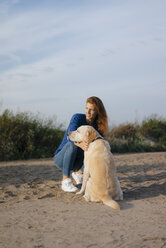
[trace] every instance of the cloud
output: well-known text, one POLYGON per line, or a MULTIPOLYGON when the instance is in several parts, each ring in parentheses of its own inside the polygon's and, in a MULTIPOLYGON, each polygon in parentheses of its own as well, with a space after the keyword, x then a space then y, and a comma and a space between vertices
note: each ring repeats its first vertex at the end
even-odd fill
MULTIPOLYGON (((150 33, 149 27, 153 26, 153 23, 148 23, 153 19, 148 20, 146 12, 147 11, 146 4, 144 10, 142 10, 141 16, 142 20, 141 24, 139 20, 140 16, 135 3, 134 7, 130 2, 132 8, 134 8, 134 11, 127 10, 128 6, 110 5, 105 5, 99 7, 91 8, 87 11, 82 13, 82 9, 52 9, 40 9, 28 11, 24 10, 23 12, 11 15, 9 18, 0 24, 1 31, 0 48, 0 54, 8 56, 9 61, 11 58, 11 63, 13 66, 15 61, 18 66, 20 62, 25 63, 33 62, 35 60, 58 53, 64 50, 73 50, 79 48, 80 50, 86 48, 88 55, 90 50, 91 51, 97 50, 99 56, 118 55, 114 57, 119 59, 118 54, 125 55, 125 50, 129 56, 134 55, 137 47, 139 55, 141 49, 144 50, 141 44, 148 46, 151 41, 151 37, 147 35, 150 33), (131 24, 131 19, 134 20, 131 24)), ((154 13, 151 9, 151 15, 154 13)))
POLYGON ((102 98, 112 116, 112 112, 117 118, 132 118, 137 108, 143 109, 147 103, 148 98, 151 105, 151 112, 155 109, 161 109, 160 99, 164 99, 164 91, 165 87, 163 84, 166 73, 164 68, 166 55, 165 45, 166 37, 165 9, 166 4, 161 0, 156 5, 156 1, 108 1, 91 1, 79 2, 75 5, 73 1, 67 2, 48 1, 46 6, 42 0, 40 7, 30 0, 28 8, 24 6, 22 1, 2 1, 0 7, 4 6, 3 15, 0 19, 0 63, 1 71, 0 78, 1 96, 5 105, 10 108, 16 108, 38 110, 47 113, 56 113, 59 119, 68 119, 74 111, 84 111, 84 101, 91 95, 96 95, 102 98), (158 101, 155 108, 151 100, 156 97, 158 101), (130 112, 126 109, 130 107, 130 112))

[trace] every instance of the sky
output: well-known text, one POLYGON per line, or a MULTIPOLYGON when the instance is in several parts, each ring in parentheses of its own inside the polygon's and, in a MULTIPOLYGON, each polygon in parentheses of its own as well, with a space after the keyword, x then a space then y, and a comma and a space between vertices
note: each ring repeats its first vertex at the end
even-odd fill
POLYGON ((15 113, 20 112, 31 112, 35 114, 40 113, 43 118, 56 118, 57 122, 67 126, 73 114, 78 113, 84 113, 86 100, 89 96, 97 96, 103 101, 108 115, 109 127, 120 124, 140 122, 154 114, 161 117, 166 118, 166 0, 160 0, 34 0, 0 0, 0 114, 7 108, 15 113))

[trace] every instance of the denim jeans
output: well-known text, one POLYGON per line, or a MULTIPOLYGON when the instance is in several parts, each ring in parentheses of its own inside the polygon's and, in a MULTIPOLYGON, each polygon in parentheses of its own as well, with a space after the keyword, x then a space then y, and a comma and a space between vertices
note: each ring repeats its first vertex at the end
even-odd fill
POLYGON ((79 152, 77 151, 81 148, 78 148, 73 142, 69 142, 69 140, 64 146, 61 151, 58 152, 54 157, 54 161, 56 166, 62 170, 63 176, 70 176, 70 171, 76 171, 80 169, 83 170, 83 162, 84 156, 83 152, 79 152))

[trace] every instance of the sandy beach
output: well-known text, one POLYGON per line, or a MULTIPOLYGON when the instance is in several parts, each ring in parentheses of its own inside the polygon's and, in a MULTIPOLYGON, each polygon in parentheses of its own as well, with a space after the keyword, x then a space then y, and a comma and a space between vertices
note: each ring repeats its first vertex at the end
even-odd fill
POLYGON ((49 159, 22 161, 0 162, 0 248, 115 248, 147 248, 162 248, 166 247, 166 152, 146 153, 119 155, 114 155, 117 168, 117 173, 124 195, 124 200, 119 202, 121 209, 120 211, 114 210, 100 203, 87 203, 83 197, 74 193, 66 193, 61 191, 61 172, 54 165, 53 159, 49 159))

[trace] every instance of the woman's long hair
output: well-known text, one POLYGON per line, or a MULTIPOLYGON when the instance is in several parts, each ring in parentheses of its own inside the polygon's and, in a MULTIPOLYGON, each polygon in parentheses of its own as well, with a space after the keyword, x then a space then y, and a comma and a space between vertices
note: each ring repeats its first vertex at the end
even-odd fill
POLYGON ((97 125, 98 127, 98 131, 102 133, 102 134, 106 134, 108 131, 108 119, 106 111, 103 103, 98 97, 92 96, 93 97, 89 97, 86 101, 86 103, 88 103, 93 104, 97 113, 96 118, 97 125))

